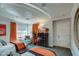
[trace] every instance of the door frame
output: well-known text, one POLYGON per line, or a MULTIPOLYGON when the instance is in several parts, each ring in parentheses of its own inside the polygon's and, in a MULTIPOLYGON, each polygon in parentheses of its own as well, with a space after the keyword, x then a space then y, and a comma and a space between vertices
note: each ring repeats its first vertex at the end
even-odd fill
MULTIPOLYGON (((70 22, 70 44, 71 42, 71 20, 70 19, 72 18, 64 18, 62 19, 53 20, 52 22, 53 28, 53 46, 57 46, 54 44, 54 22, 67 20, 70 22)), ((68 47, 64 47, 66 48, 70 48, 70 46, 68 47)))

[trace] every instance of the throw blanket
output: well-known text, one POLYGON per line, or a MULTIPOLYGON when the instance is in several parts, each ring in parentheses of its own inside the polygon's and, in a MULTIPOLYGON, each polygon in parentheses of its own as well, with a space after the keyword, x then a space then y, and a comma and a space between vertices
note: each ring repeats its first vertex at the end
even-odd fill
POLYGON ((24 45, 25 44, 19 41, 13 41, 10 43, 13 43, 16 47, 16 51, 20 53, 26 52, 25 51, 26 46, 24 45))

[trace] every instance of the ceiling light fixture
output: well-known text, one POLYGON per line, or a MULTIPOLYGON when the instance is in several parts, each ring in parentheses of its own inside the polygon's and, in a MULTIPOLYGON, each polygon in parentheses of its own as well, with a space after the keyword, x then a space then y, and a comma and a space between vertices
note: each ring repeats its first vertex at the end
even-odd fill
POLYGON ((41 7, 46 7, 46 4, 45 3, 41 3, 41 7))

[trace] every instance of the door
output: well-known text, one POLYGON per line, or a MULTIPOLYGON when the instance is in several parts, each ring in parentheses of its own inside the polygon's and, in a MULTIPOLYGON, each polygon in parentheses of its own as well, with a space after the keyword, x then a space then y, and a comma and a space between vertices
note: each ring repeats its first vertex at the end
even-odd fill
POLYGON ((57 20, 59 21, 54 21, 53 25, 54 27, 53 26, 54 30, 53 34, 54 36, 53 35, 54 38, 54 45, 58 46, 65 47, 69 48, 70 46, 70 20, 57 20))

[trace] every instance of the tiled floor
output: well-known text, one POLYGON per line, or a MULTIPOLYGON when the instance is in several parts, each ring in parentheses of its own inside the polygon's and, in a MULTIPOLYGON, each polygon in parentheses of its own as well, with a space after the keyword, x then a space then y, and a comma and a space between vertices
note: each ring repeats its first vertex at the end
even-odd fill
MULTIPOLYGON (((70 49, 60 47, 56 47, 56 46, 51 48, 39 46, 40 47, 54 51, 56 51, 54 52, 58 55, 56 56, 72 56, 70 49)), ((28 49, 35 47, 37 46, 33 45, 30 45, 29 44, 28 49)))

